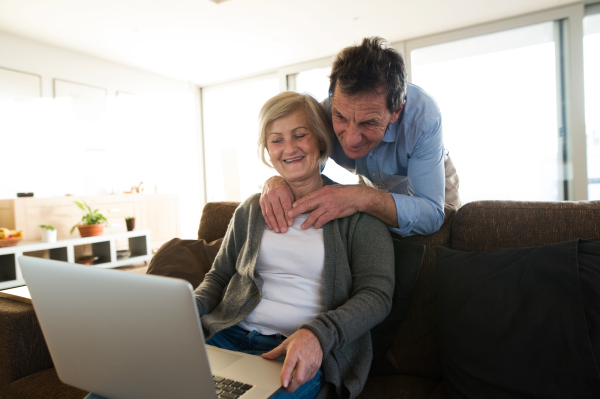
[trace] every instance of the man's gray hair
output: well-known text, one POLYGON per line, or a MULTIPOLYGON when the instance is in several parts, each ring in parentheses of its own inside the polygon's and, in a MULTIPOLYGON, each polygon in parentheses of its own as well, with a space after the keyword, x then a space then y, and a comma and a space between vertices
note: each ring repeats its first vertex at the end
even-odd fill
POLYGON ((380 88, 384 88, 387 94, 387 101, 386 105, 391 114, 401 106, 406 95, 407 75, 405 63, 402 55, 394 49, 389 46, 385 40, 379 37, 364 38, 361 44, 348 47, 339 52, 333 64, 330 79, 329 95, 333 96, 337 85, 344 94, 351 95, 367 93, 377 94, 380 88))

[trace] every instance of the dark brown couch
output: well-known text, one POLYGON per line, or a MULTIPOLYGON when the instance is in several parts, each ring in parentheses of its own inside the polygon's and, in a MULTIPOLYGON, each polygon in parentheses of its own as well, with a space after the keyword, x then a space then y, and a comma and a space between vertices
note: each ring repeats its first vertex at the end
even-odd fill
MULTIPOLYGON (((415 236, 400 239, 426 244, 424 261, 412 295, 409 312, 406 319, 397 332, 393 345, 388 354, 396 363, 400 371, 399 375, 370 378, 360 398, 419 398, 436 399, 445 397, 442 381, 436 301, 434 286, 435 258, 435 247, 441 246, 464 251, 482 251, 499 248, 535 246, 578 238, 600 237, 600 201, 580 202, 536 202, 480 201, 467 204, 457 212, 451 208, 446 208, 446 219, 440 231, 428 236, 415 236)), ((31 305, 0 298, 0 399, 24 399, 45 398, 78 399, 85 397, 85 392, 62 384, 58 379, 31 305)), ((208 203, 204 209, 199 229, 199 238, 211 242, 223 236, 230 218, 238 203, 208 203)))

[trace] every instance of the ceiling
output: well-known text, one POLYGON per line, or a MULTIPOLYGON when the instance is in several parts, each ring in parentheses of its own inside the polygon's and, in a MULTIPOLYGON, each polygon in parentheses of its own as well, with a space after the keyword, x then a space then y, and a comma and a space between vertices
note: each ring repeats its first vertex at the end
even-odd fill
POLYGON ((279 67, 330 56, 366 36, 381 36, 393 42, 450 30, 576 2, 577 0, 352 0, 227 0, 217 4, 209 0, 0 0, 0 31, 53 45, 204 86, 272 70, 279 67))

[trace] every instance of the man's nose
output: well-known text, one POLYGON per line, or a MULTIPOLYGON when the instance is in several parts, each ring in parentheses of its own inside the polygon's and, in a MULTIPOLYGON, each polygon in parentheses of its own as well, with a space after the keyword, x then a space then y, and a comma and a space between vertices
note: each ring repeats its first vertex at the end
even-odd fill
POLYGON ((347 127, 345 136, 346 144, 351 147, 354 147, 360 145, 362 141, 362 135, 357 125, 353 123, 352 123, 347 127))

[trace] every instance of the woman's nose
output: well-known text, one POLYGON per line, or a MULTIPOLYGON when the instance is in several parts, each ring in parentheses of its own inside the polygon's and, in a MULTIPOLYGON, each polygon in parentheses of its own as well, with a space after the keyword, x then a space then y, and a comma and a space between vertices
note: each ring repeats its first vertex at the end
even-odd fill
POLYGON ((294 142, 290 140, 286 140, 284 146, 284 152, 287 153, 292 153, 295 151, 296 147, 295 143, 294 142))

